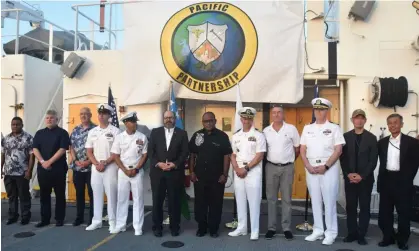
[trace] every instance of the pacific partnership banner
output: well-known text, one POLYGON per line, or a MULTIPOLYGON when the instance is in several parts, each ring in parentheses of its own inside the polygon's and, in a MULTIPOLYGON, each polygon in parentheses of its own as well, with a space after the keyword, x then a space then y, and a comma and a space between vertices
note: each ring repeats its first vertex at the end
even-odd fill
POLYGON ((239 83, 243 102, 295 103, 303 98, 304 54, 304 10, 303 1, 234 1, 228 2, 142 1, 134 3, 124 4, 124 78, 125 83, 123 97, 124 105, 154 103, 168 100, 171 82, 178 98, 224 101, 236 101, 235 86, 239 83))

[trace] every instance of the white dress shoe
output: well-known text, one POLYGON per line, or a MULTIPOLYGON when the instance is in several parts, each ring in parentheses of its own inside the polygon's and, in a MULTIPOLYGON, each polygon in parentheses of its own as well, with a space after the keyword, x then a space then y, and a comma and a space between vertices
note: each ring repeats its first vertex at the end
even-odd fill
POLYGON ((308 241, 312 241, 321 240, 325 237, 324 236, 323 234, 313 233, 312 234, 306 237, 305 240, 308 241))
POLYGON ((330 237, 326 237, 322 242, 323 245, 332 245, 334 243, 335 239, 330 237))
POLYGON ((250 241, 251 240, 258 240, 259 238, 259 233, 251 233, 250 241))
POLYGON ((135 236, 141 236, 143 234, 141 230, 135 230, 135 236))
POLYGON ((85 230, 88 231, 92 231, 98 229, 102 227, 102 224, 101 223, 97 224, 92 223, 92 224, 88 226, 85 230))
POLYGON ((228 235, 232 237, 243 236, 247 235, 247 232, 240 231, 236 229, 235 231, 228 233, 228 235))
POLYGON ((111 230, 110 231, 111 234, 116 234, 121 232, 125 232, 126 230, 125 226, 124 228, 115 228, 117 227, 114 228, 111 230))
POLYGON ((109 230, 110 232, 114 232, 116 229, 116 223, 113 221, 109 221, 109 230))

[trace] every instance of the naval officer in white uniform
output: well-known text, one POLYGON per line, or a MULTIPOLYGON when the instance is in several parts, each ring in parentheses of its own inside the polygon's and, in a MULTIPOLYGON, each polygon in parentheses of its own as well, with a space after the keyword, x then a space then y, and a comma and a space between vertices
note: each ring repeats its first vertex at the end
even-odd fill
POLYGON ((316 241, 324 238, 322 244, 327 245, 332 245, 338 234, 337 211, 336 205, 339 189, 339 174, 340 166, 336 163, 341 154, 343 145, 345 144, 345 140, 339 126, 328 121, 327 117, 329 110, 332 106, 331 102, 323 98, 315 98, 312 101, 316 121, 312 124, 305 126, 302 133, 300 142, 301 146, 300 150, 302 159, 306 168, 306 179, 312 202, 313 217, 314 219, 313 233, 305 238, 306 241, 316 241), (325 211, 326 231, 324 231, 323 222, 323 202, 325 207, 325 211))
POLYGON ((237 112, 241 117, 243 128, 234 134, 232 138, 232 147, 233 153, 231 156, 231 162, 234 169, 234 187, 237 204, 238 226, 235 231, 229 233, 229 236, 238 236, 247 234, 247 200, 249 203, 251 230, 251 240, 257 240, 259 237, 259 225, 260 207, 262 195, 262 160, 266 151, 266 141, 264 135, 253 127, 253 119, 256 114, 256 109, 249 107, 244 107, 237 112))
POLYGON ((94 202, 94 214, 91 225, 86 228, 87 231, 91 231, 102 227, 102 216, 104 200, 104 190, 107 197, 107 210, 109 221, 109 231, 112 231, 115 227, 117 199, 117 181, 118 167, 114 161, 110 151, 113 143, 120 130, 109 123, 109 120, 113 111, 113 108, 107 104, 100 104, 98 107, 98 117, 99 125, 89 131, 85 146, 87 150, 87 155, 92 164, 91 184, 93 192, 94 202))
POLYGON ((138 118, 136 112, 131 112, 121 119, 126 127, 125 131, 118 135, 117 135, 112 147, 111 152, 114 156, 115 161, 119 168, 118 173, 118 198, 116 220, 116 227, 110 234, 118 233, 126 230, 126 223, 128 215, 129 199, 130 190, 132 191, 133 205, 133 226, 136 236, 142 235, 142 230, 144 219, 143 181, 144 173, 143 167, 147 159, 147 150, 148 142, 146 136, 136 130, 138 118))

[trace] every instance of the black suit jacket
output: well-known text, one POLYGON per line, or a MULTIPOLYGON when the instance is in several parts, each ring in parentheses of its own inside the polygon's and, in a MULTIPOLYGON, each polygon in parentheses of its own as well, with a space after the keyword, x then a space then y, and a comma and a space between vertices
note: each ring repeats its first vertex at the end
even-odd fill
MULTIPOLYGON (((400 190, 404 190, 413 188, 413 181, 415 177, 418 170, 419 162, 419 142, 418 140, 404 134, 401 134, 400 145, 400 176, 399 183, 400 190)), ((377 184, 377 191, 380 192, 385 185, 386 172, 387 156, 388 149, 389 145, 389 141, 390 135, 378 141, 378 150, 380 162, 378 179, 377 184)))
POLYGON ((347 177, 349 173, 358 173, 362 177, 363 181, 371 177, 374 181, 374 177, 373 173, 377 165, 378 157, 377 140, 376 136, 368 131, 364 131, 361 137, 361 142, 359 148, 358 154, 358 158, 355 157, 356 139, 356 135, 354 129, 345 133, 344 136, 346 143, 343 148, 341 157, 340 155, 341 166, 345 179, 349 181, 348 177, 347 177), (357 172, 356 171, 356 166, 357 168, 357 172))
POLYGON ((166 161, 175 163, 176 169, 170 171, 180 171, 184 173, 185 166, 185 162, 189 154, 188 149, 188 141, 187 132, 175 127, 171 141, 167 151, 166 142, 165 131, 164 127, 160 127, 152 130, 150 136, 150 140, 148 146, 148 156, 150 159, 150 175, 163 172, 160 168, 156 167, 157 162, 166 162, 166 161))

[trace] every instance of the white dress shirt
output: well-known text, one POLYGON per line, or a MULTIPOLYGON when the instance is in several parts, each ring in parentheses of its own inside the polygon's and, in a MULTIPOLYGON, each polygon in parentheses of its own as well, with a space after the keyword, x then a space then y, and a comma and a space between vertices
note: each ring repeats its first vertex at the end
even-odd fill
POLYGON ((401 133, 396 137, 390 136, 389 141, 387 156, 387 158, 386 169, 390 171, 399 171, 400 169, 400 143, 401 133))
POLYGON ((173 134, 174 130, 174 128, 171 128, 169 129, 165 127, 164 126, 165 131, 166 145, 168 151, 170 144, 173 134))
POLYGON ((278 132, 274 129, 272 124, 264 129, 263 133, 266 139, 267 145, 267 160, 275 164, 283 164, 287 163, 294 162, 295 158, 295 152, 294 147, 298 147, 300 143, 300 137, 297 130, 295 126, 284 122, 282 126, 278 132))

